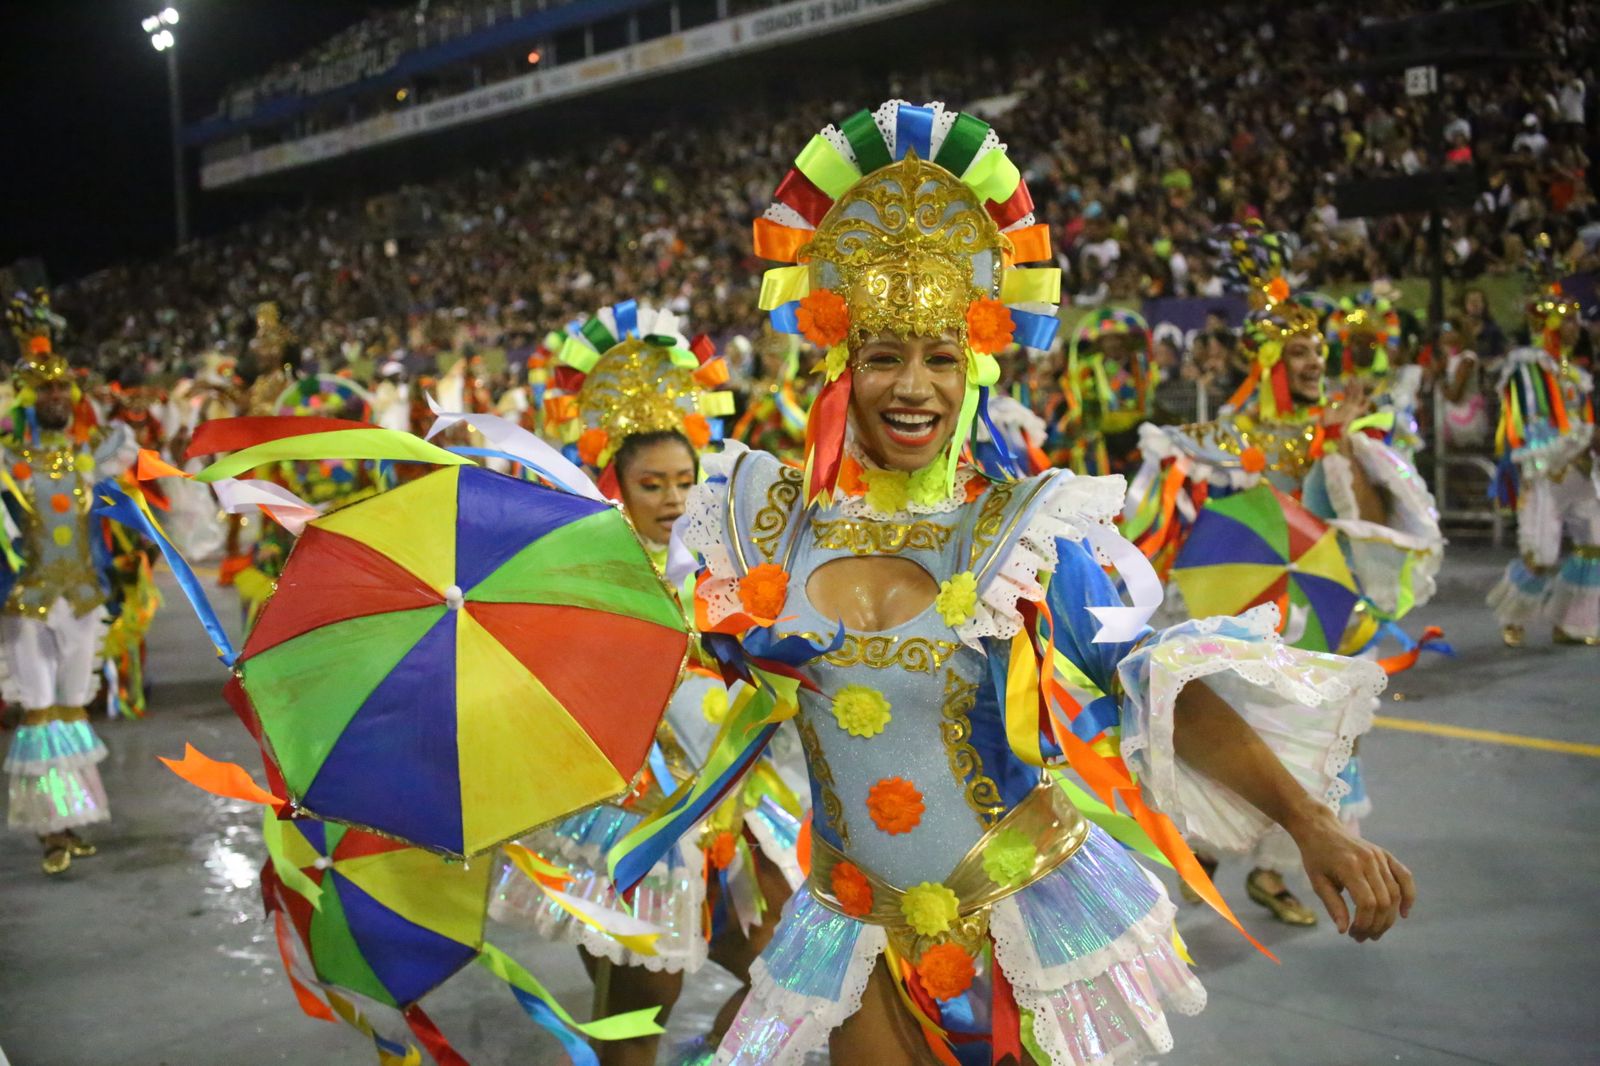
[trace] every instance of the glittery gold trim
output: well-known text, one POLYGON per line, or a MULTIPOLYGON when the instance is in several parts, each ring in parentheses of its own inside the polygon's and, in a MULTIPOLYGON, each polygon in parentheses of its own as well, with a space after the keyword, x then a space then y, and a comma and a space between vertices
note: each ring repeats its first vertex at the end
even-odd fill
POLYGON ((999 534, 1003 523, 1005 511, 1015 487, 1014 483, 995 485, 984 495, 978 518, 974 527, 972 546, 968 569, 975 568, 979 560, 990 548, 999 534))
POLYGON ((1267 469, 1297 479, 1305 478, 1317 460, 1311 451, 1317 427, 1311 423, 1289 422, 1260 423, 1248 416, 1240 415, 1227 420, 1193 425, 1183 431, 1197 443, 1236 457, 1252 448, 1259 450, 1265 459, 1267 469))
POLYGON ((813 544, 818 550, 849 551, 855 556, 890 555, 906 551, 940 551, 947 545, 954 528, 923 521, 904 523, 875 522, 861 520, 841 519, 812 523, 813 544))
MULTIPOLYGON (((820 793, 824 814, 846 848, 851 846, 850 832, 844 816, 843 807, 835 789, 836 783, 817 734, 807 715, 803 711, 793 718, 809 765, 810 772, 820 786, 820 793)), ((821 840, 819 835, 815 840, 821 840)))
POLYGON ((932 937, 920 937, 909 928, 900 907, 905 891, 853 860, 819 836, 813 838, 812 866, 807 885, 812 895, 823 907, 862 922, 883 927, 896 948, 912 960, 939 943, 955 942, 975 954, 987 929, 989 907, 1039 881, 1071 857, 1087 839, 1090 826, 1054 781, 1044 781, 985 832, 960 861, 943 883, 957 895, 959 919, 948 932, 932 937), (1025 877, 1006 885, 998 885, 983 868, 983 853, 996 834, 1007 829, 1016 829, 1037 846, 1033 863, 1025 877), (832 870, 842 861, 856 865, 873 889, 873 907, 867 915, 853 915, 844 910, 832 891, 832 870))
POLYGON ((765 504, 755 515, 750 532, 750 541, 769 563, 774 559, 777 546, 788 526, 795 502, 799 499, 803 474, 789 467, 780 467, 778 479, 768 487, 765 504))
POLYGON ((586 376, 575 401, 583 427, 604 429, 613 448, 632 435, 682 429, 685 417, 697 411, 697 398, 703 390, 694 382, 691 370, 673 363, 665 348, 630 337, 604 352, 586 376))
POLYGON ((32 477, 17 485, 26 498, 20 518, 21 554, 26 561, 22 572, 2 607, 5 613, 44 619, 58 598, 63 598, 79 618, 104 602, 105 596, 99 585, 90 551, 89 529, 85 518, 90 502, 78 459, 91 453, 63 443, 36 449, 25 445, 7 449, 6 461, 17 459, 32 468, 32 477), (52 482, 70 481, 74 507, 67 514, 56 514, 39 486, 40 477, 52 482), (55 528, 70 528, 73 536, 69 546, 50 542, 55 528))
MULTIPOLYGON (((841 648, 824 656, 824 660, 835 667, 846 668, 860 665, 872 669, 898 668, 913 673, 934 673, 961 647, 960 643, 916 637, 903 638, 890 635, 868 635, 846 634, 841 648)), ((825 645, 834 638, 822 634, 807 632, 795 634, 815 644, 825 645)))
POLYGON ((977 687, 952 670, 945 674, 945 698, 942 708, 941 737, 946 749, 951 770, 957 781, 965 787, 965 799, 983 826, 992 827, 1004 813, 1004 805, 995 781, 984 774, 981 757, 970 741, 972 732, 969 714, 976 704, 977 687))
POLYGON ((975 298, 998 296, 1001 254, 1012 247, 971 189, 949 171, 912 154, 859 180, 831 207, 808 243, 799 250, 800 261, 829 264, 839 272, 838 291, 850 305, 852 346, 877 333, 930 337, 949 332, 966 341, 965 311, 975 298), (989 292, 974 284, 973 257, 988 251, 995 259, 989 292))
POLYGON ((44 725, 53 722, 72 722, 87 721, 88 717, 87 710, 82 707, 53 706, 46 708, 24 710, 20 724, 25 727, 44 725))

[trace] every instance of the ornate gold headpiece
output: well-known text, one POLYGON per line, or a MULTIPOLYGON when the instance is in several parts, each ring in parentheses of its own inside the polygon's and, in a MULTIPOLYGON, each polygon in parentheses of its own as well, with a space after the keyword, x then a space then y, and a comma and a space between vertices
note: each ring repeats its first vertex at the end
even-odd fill
POLYGON ((934 336, 951 331, 966 341, 966 310, 974 300, 999 296, 999 260, 1013 248, 970 188, 944 168, 919 158, 913 149, 905 158, 866 176, 835 202, 798 256, 810 265, 812 289, 830 289, 843 297, 850 312, 850 339, 855 345, 874 333, 889 332, 901 336, 934 336))
POLYGON ((13 296, 8 309, 8 317, 19 355, 14 374, 22 388, 30 389, 49 382, 71 381, 72 372, 67 360, 53 349, 53 338, 65 325, 65 321, 51 310, 48 291, 41 287, 30 296, 20 292, 13 296))
POLYGON ((1050 259, 1048 227, 1035 221, 1031 193, 997 134, 981 118, 947 109, 940 101, 919 105, 893 99, 824 129, 809 141, 775 191, 772 203, 754 225, 754 251, 763 258, 789 264, 765 272, 759 302, 778 331, 802 334, 827 353, 821 367, 828 378, 808 420, 805 498, 813 502, 834 492, 843 455, 851 374, 847 366, 851 347, 874 333, 887 332, 903 337, 955 334, 967 352, 967 390, 953 436, 942 458, 946 490, 953 488, 957 457, 1000 370, 996 357, 1013 344, 1048 350, 1059 326, 1060 272, 1056 267, 1021 269, 1014 265, 1050 259))
POLYGON ((711 391, 727 380, 726 366, 703 335, 688 343, 680 336, 675 315, 639 307, 635 301, 624 301, 590 317, 565 338, 558 354, 557 386, 545 399, 547 425, 568 444, 576 444, 580 460, 597 469, 604 469, 628 436, 672 430, 684 434, 697 449, 708 443, 713 433, 709 419, 732 413, 732 394, 711 391))

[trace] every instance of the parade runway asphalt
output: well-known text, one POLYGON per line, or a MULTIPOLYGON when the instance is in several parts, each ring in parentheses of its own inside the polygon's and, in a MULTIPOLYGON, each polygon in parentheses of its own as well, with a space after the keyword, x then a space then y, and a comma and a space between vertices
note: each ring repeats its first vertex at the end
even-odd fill
MULTIPOLYGON (((1201 1016, 1172 1019, 1177 1050, 1167 1061, 1184 1066, 1367 1066, 1376 1064, 1537 1066, 1600 1062, 1600 935, 1600 757, 1600 649, 1554 647, 1538 632, 1520 652, 1504 649, 1481 598, 1509 553, 1467 546, 1452 548, 1439 595, 1418 620, 1442 625, 1459 658, 1430 657, 1394 682, 1380 712, 1388 718, 1565 742, 1577 750, 1541 750, 1500 742, 1380 727, 1363 744, 1375 811, 1365 830, 1413 867, 1421 895, 1413 917, 1376 945, 1339 939, 1326 921, 1311 931, 1274 925, 1244 896, 1242 864, 1224 865, 1218 883, 1252 931, 1282 959, 1275 966, 1213 915, 1187 908, 1179 923, 1211 999, 1201 1016)), ((160 766, 157 755, 180 756, 186 740, 215 757, 258 766, 244 730, 218 697, 224 673, 169 581, 167 606, 154 624, 149 669, 154 685, 148 718, 100 725, 111 755, 102 767, 115 818, 92 832, 102 852, 52 881, 41 875, 35 841, 13 834, 0 839, 0 1048, 13 1066, 154 1066, 372 1063, 372 1047, 351 1029, 305 1018, 284 978, 255 883, 262 856, 258 809, 198 793, 160 766)), ((474 1066, 564 1062, 555 1043, 531 1023, 498 981, 472 967, 425 1000, 430 1015, 474 1066)), ((528 965, 581 1017, 590 989, 573 951, 495 927, 490 937, 528 965)), ((690 984, 670 1026, 674 1039, 700 1032, 733 983, 710 966, 690 984)), ((218 608, 231 617, 232 599, 223 593, 218 608)))

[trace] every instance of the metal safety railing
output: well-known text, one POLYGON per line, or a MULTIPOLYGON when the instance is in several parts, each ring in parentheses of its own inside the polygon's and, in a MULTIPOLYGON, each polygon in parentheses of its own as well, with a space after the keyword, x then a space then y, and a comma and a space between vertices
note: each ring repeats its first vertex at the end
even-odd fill
POLYGON ((1505 533, 1505 514, 1489 497, 1489 489, 1495 477, 1495 464, 1489 456, 1465 450, 1454 451, 1448 446, 1445 430, 1446 399, 1442 385, 1435 383, 1432 395, 1432 424, 1433 490, 1441 525, 1487 527, 1493 547, 1501 548, 1505 533), (1458 503, 1451 473, 1457 472, 1482 474, 1483 488, 1474 502, 1472 493, 1463 493, 1458 503))

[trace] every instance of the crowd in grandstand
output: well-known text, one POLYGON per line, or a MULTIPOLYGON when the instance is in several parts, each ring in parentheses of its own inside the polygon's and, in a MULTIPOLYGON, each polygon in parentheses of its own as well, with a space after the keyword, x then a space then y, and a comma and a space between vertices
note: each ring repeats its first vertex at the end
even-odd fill
MULTIPOLYGON (((740 235, 767 201, 766 181, 817 118, 842 117, 845 106, 819 95, 803 106, 785 100, 783 121, 756 104, 638 138, 578 140, 567 153, 525 156, 371 199, 323 203, 271 215, 153 262, 123 264, 66 287, 57 297, 84 345, 105 367, 145 359, 152 369, 193 361, 209 349, 243 351, 258 301, 276 300, 311 362, 337 366, 350 353, 427 352, 493 342, 512 330, 541 334, 586 309, 630 293, 653 293, 717 336, 752 332, 759 322, 752 291, 761 267, 740 235)), ((1426 217, 1343 218, 1333 205, 1333 183, 1352 176, 1417 171, 1426 164, 1422 113, 1395 76, 1356 80, 1338 66, 1357 58, 1348 42, 1363 20, 1405 14, 1394 4, 1233 5, 1082 35, 1069 20, 1044 28, 1011 63, 976 57, 962 67, 929 72, 953 104, 1022 98, 1033 124, 1014 134, 1041 221, 1049 222, 1071 300, 1080 305, 1164 295, 1216 295, 1221 287, 1203 243, 1216 224, 1256 216, 1303 239, 1297 267, 1311 287, 1424 273, 1426 217)), ((1449 75, 1443 84, 1450 164, 1476 168, 1484 190, 1472 209, 1448 213, 1445 249, 1456 282, 1517 269, 1532 235, 1547 232, 1573 269, 1593 269, 1600 249, 1600 218, 1589 161, 1600 129, 1585 93, 1600 47, 1600 15, 1591 3, 1530 6, 1530 39, 1548 60, 1482 74, 1449 75)), ((1203 337, 1182 359, 1209 358, 1203 337)), ((1499 326, 1478 319, 1492 348, 1499 326)))

